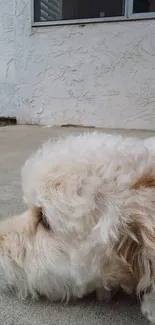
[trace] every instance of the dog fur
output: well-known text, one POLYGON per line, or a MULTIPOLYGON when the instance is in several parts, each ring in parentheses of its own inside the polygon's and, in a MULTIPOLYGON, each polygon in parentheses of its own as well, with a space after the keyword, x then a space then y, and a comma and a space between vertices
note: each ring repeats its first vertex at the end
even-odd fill
POLYGON ((135 138, 125 138, 119 135, 111 135, 99 133, 88 133, 78 136, 69 136, 54 142, 48 141, 33 155, 26 162, 22 169, 22 182, 24 199, 28 210, 21 215, 0 222, 0 290, 10 289, 21 298, 25 298, 29 295, 36 299, 39 295, 44 295, 53 301, 80 298, 95 290, 99 298, 109 297, 111 291, 121 288, 128 293, 136 292, 141 301, 142 311, 151 322, 155 322, 155 137, 144 140, 135 138))

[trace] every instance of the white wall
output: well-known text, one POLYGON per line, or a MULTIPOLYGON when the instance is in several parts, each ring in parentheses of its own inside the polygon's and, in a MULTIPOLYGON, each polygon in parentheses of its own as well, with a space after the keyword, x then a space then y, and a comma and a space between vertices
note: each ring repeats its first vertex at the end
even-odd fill
POLYGON ((1 25, 3 20, 0 20, 0 31, 3 35, 0 41, 0 53, 2 60, 2 74, 0 74, 0 115, 16 116, 20 122, 58 125, 69 124, 104 127, 155 129, 155 20, 131 22, 118 22, 112 23, 90 24, 83 26, 57 26, 31 29, 30 15, 31 7, 30 0, 16 0, 12 8, 11 1, 5 0, 6 4, 0 0, 3 16, 8 6, 10 10, 5 19, 6 23, 6 29, 4 34, 1 25), (15 18, 13 24, 12 17, 13 13, 15 18))
POLYGON ((14 60, 14 14, 13 16, 14 10, 14 0, 0 0, 0 116, 15 115, 15 111, 13 99, 15 90, 15 81, 14 60))

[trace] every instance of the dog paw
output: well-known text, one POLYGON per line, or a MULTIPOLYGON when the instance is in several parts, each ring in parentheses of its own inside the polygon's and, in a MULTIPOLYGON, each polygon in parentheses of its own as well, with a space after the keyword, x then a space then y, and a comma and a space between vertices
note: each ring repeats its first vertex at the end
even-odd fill
POLYGON ((100 288, 96 289, 96 294, 98 301, 107 301, 107 302, 111 300, 113 296, 113 292, 109 290, 107 290, 104 288, 100 288))
POLYGON ((144 295, 143 298, 143 300, 141 306, 141 310, 143 315, 150 321, 152 325, 155 325, 155 291, 153 291, 149 293, 144 295))

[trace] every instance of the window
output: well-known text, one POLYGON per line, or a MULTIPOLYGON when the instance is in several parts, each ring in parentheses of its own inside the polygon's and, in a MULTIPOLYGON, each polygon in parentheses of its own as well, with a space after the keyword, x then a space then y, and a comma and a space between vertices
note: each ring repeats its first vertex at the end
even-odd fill
POLYGON ((151 18, 155 17, 155 0, 33 0, 34 10, 34 18, 33 16, 34 25, 74 23, 98 21, 111 20, 117 20, 134 19, 151 18))

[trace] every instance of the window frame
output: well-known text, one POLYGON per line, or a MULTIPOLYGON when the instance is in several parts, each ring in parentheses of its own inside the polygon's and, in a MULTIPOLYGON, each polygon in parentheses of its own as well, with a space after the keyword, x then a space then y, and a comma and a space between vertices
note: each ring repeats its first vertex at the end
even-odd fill
POLYGON ((53 21, 35 22, 35 19, 34 21, 35 13, 34 8, 35 0, 31 0, 31 23, 32 27, 42 27, 51 26, 68 25, 72 25, 81 24, 83 25, 91 23, 113 22, 140 20, 144 20, 153 19, 155 18, 155 12, 139 13, 132 13, 133 9, 133 1, 135 0, 125 0, 124 16, 111 17, 95 18, 78 19, 62 20, 53 21))

